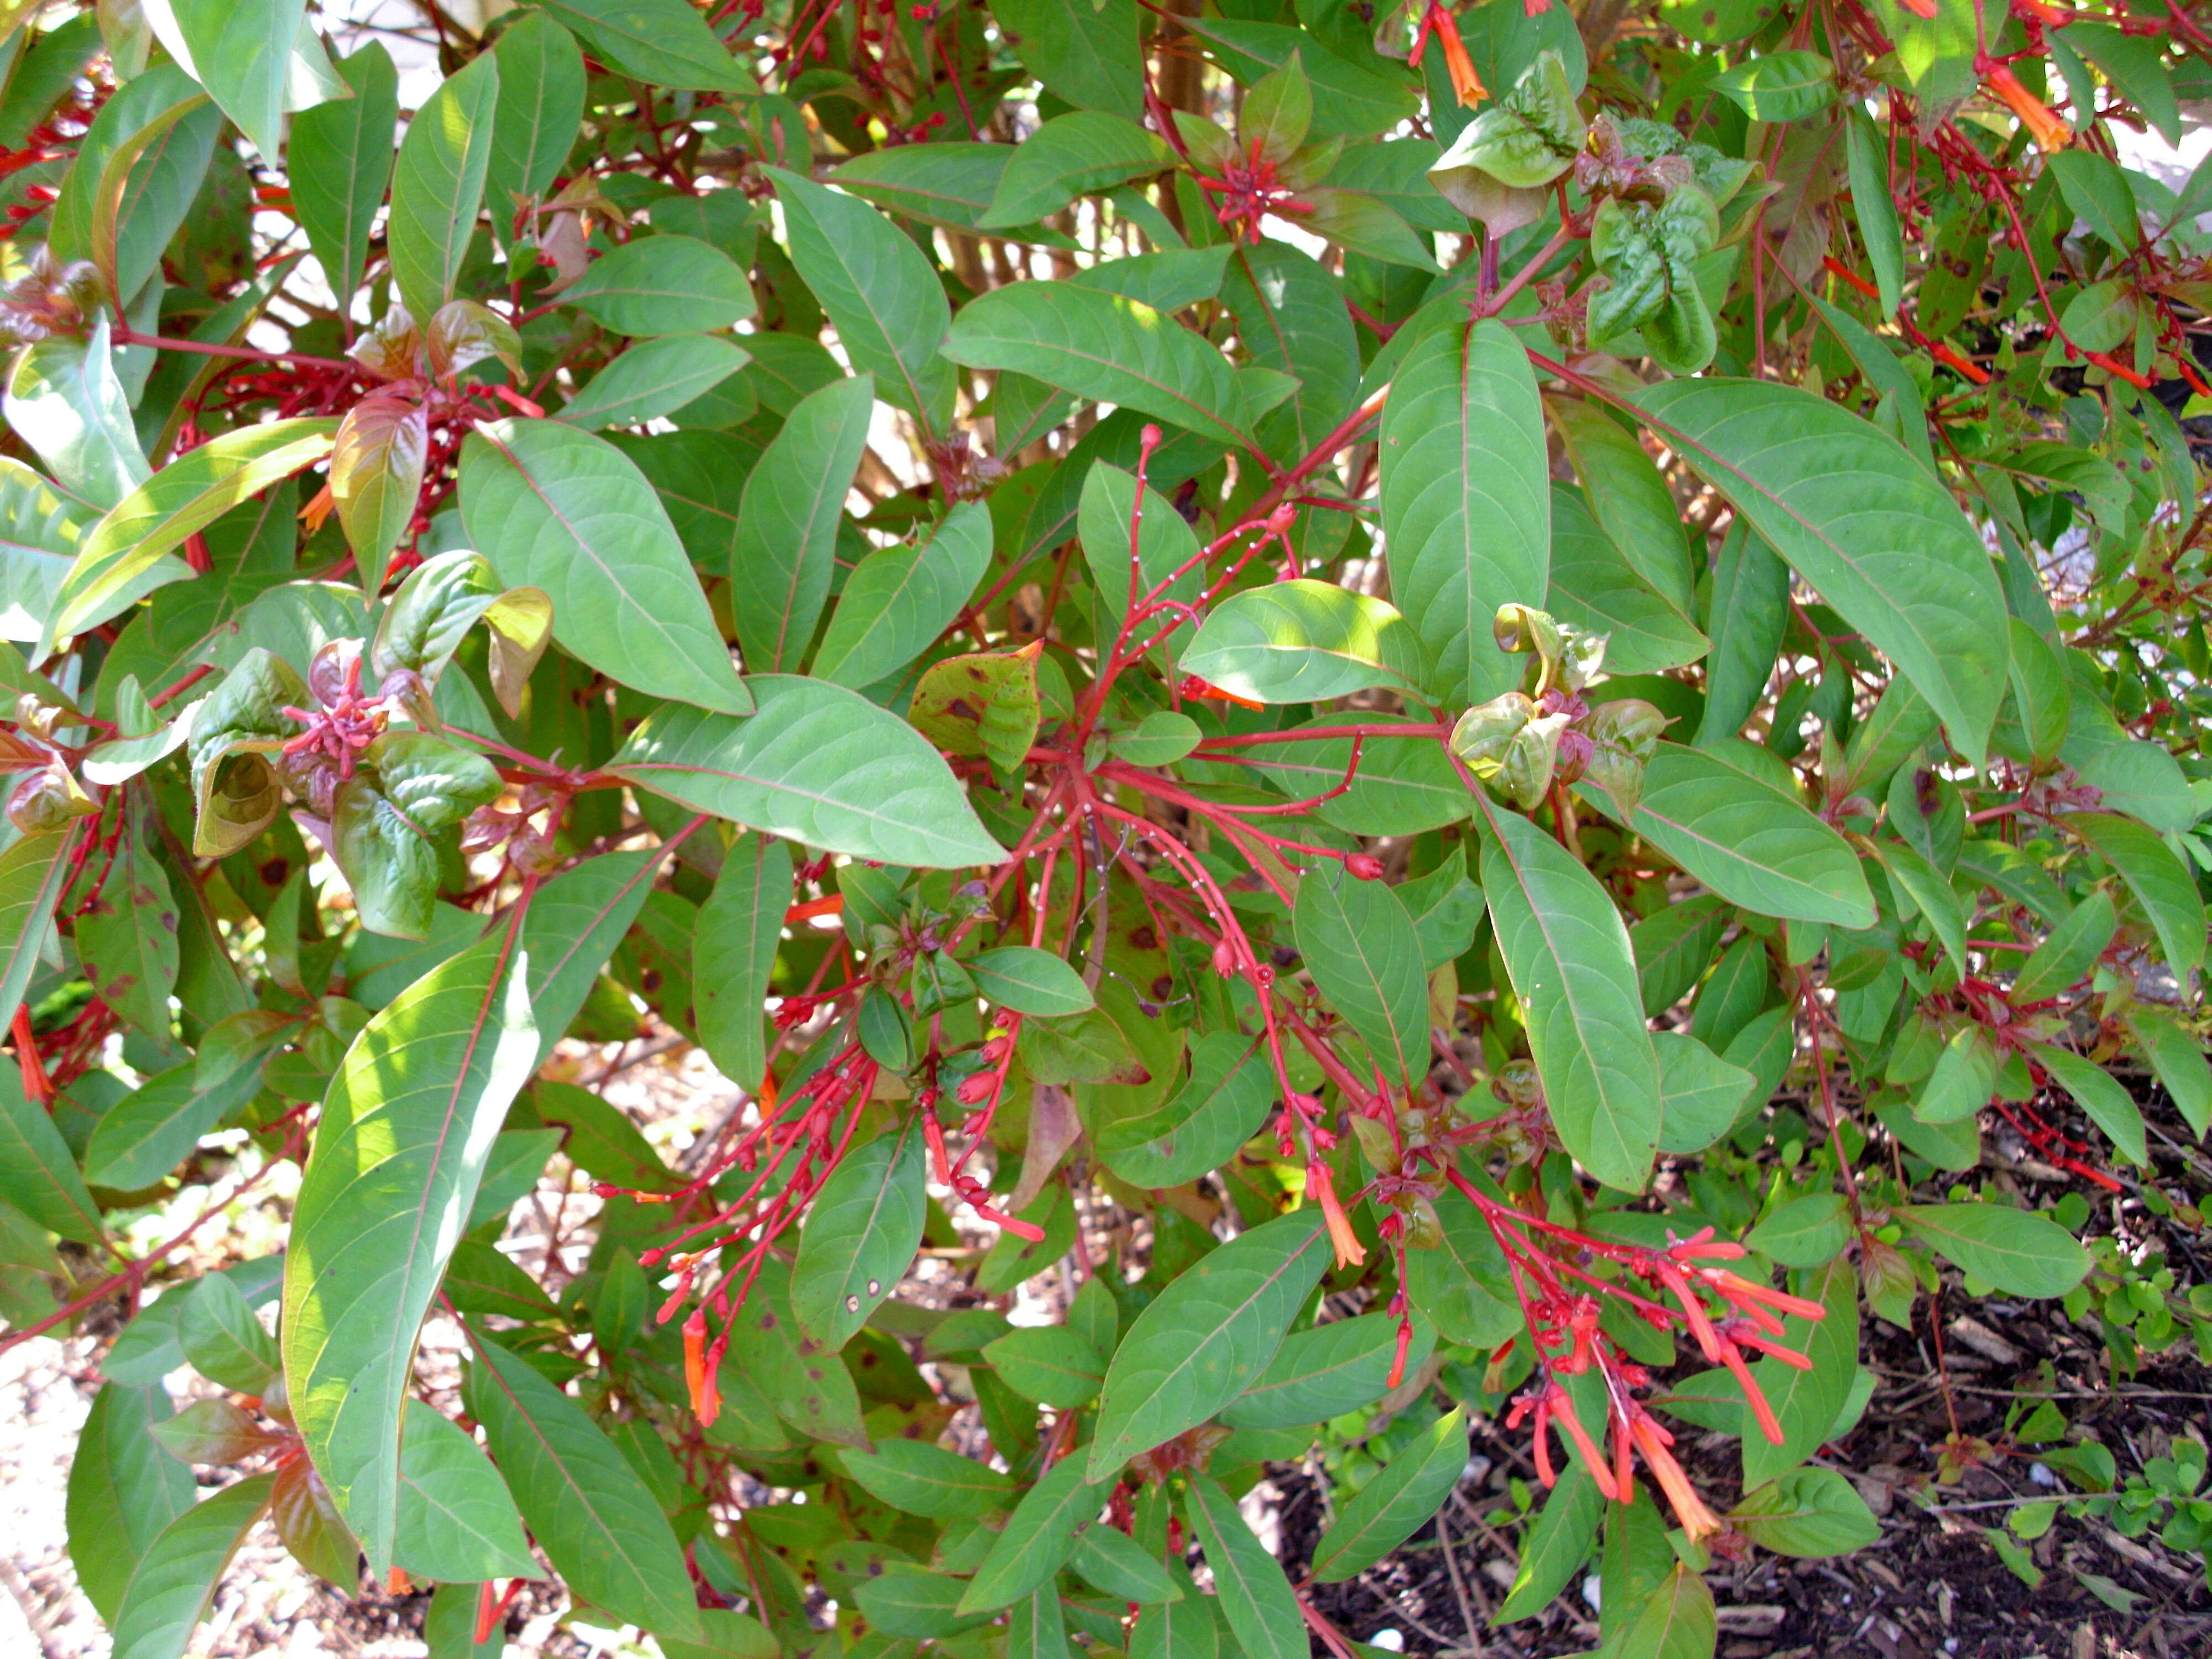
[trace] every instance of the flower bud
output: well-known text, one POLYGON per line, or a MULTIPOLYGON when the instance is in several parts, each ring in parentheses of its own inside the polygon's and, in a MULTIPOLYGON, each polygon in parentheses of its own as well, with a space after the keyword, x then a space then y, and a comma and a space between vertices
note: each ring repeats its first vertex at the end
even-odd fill
POLYGON ((974 1074, 962 1081, 956 1091, 956 1097, 962 1104, 971 1107, 979 1105, 990 1098, 998 1085, 995 1073, 986 1072, 974 1074))
POLYGON ((1383 866, 1379 859, 1370 854, 1360 853, 1346 855, 1343 862, 1347 872, 1360 881, 1372 881, 1381 878, 1384 873, 1383 866))

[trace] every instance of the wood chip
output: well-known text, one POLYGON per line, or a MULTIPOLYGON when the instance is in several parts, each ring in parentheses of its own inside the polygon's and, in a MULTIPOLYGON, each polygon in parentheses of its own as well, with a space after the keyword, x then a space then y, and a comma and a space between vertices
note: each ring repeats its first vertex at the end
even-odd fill
POLYGON ((2019 1348, 1976 1318, 1963 1315, 1950 1322, 1945 1328, 1947 1334, 1973 1351, 2000 1364, 2015 1366, 2025 1358, 2019 1348))

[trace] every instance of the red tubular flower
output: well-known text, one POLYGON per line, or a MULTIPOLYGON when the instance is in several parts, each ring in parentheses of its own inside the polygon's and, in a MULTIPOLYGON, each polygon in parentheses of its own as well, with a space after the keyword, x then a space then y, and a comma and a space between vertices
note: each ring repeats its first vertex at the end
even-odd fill
POLYGON ((695 1310, 684 1326, 683 1335, 686 1381, 691 1407, 702 1426, 711 1425, 719 1414, 720 1402, 716 1376, 722 1344, 718 1341, 710 1355, 706 1348, 707 1314, 703 1307, 695 1310))
POLYGON ((1707 1269, 1704 1275, 1722 1296, 1748 1315, 1756 1304, 1812 1321, 1824 1319, 1826 1310, 1822 1304, 1760 1285, 1726 1269, 1707 1269))
POLYGON ((1704 1503, 1668 1449, 1673 1437, 1644 1411, 1632 1407, 1629 1431, 1650 1472, 1665 1493, 1678 1522, 1692 1542, 1721 1529, 1722 1522, 1704 1503))
POLYGON ((1709 1363, 1720 1363, 1723 1346, 1702 1304, 1679 1267, 1668 1257, 1660 1257, 1655 1261, 1655 1272, 1682 1308, 1686 1320, 1697 1339, 1704 1356, 1709 1363))
POLYGON ((1720 1357, 1722 1362, 1739 1381, 1746 1397, 1746 1401, 1766 1439, 1772 1444, 1782 1444, 1784 1437, 1772 1410, 1735 1345, 1731 1341, 1723 1346, 1720 1357))
POLYGON ((2046 151, 2067 148, 2075 136, 2071 127, 2022 85, 2008 64, 1985 63, 1984 69, 1987 88, 2011 108, 2039 147, 2046 151))
MULTIPOLYGON (((1556 1407, 1558 1420, 1582 1455, 1588 1473, 1608 1501, 1624 1501, 1628 1495, 1626 1488, 1616 1485, 1609 1462, 1579 1420, 1570 1395, 1556 1382, 1551 1384, 1546 1404, 1556 1407)), ((1538 1443, 1540 1446, 1543 1437, 1540 1427, 1538 1443)))
POLYGON ((1308 1166, 1308 1188, 1320 1204, 1332 1243, 1337 1267, 1364 1265, 1366 1254, 1334 1188, 1331 1173, 1327 1164, 1316 1160, 1308 1166))
POLYGON ((1409 1316, 1401 1314, 1397 1329, 1393 1365, 1386 1381, 1386 1389, 1394 1390, 1401 1386, 1413 1337, 1413 1330, 1409 1316))
MULTIPOLYGON (((1432 33, 1443 53, 1449 75, 1457 100, 1462 106, 1472 107, 1488 96, 1458 32, 1452 13, 1438 0, 1428 0, 1409 62, 1418 67, 1432 33)), ((1547 0, 1536 0, 1534 10, 1541 10, 1547 0)))

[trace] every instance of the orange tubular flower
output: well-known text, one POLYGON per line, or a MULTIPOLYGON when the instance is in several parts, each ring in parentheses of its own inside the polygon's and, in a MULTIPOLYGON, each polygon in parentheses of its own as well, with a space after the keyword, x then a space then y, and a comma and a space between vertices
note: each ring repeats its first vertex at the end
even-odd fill
POLYGON ((1825 1317, 1826 1310, 1822 1304, 1758 1284, 1727 1269, 1709 1270, 1708 1277, 1724 1297, 1738 1304, 1759 1304, 1814 1322, 1825 1317))
POLYGON ((1472 107, 1489 95, 1472 63, 1450 11, 1438 0, 1429 0, 1409 62, 1417 67, 1432 33, 1440 44, 1457 100, 1462 106, 1472 107))
POLYGON ((1586 1469, 1603 1496, 1609 1501, 1625 1501, 1629 1495, 1626 1488, 1616 1486, 1613 1471, 1601 1449, 1593 1442, 1577 1414, 1572 1401, 1564 1389, 1554 1384, 1547 1404, 1552 1407, 1553 1417, 1581 1452, 1586 1469))
POLYGON ((1706 1506, 1668 1448, 1673 1437, 1646 1413, 1634 1410, 1629 1431, 1650 1473, 1664 1492, 1678 1522, 1692 1542, 1721 1529, 1722 1522, 1706 1506))
POLYGON ((1770 1405, 1735 1344, 1731 1342, 1725 1345, 1720 1356, 1722 1362, 1734 1375, 1741 1384, 1747 1404, 1769 1444, 1783 1444, 1784 1436, 1770 1405))
POLYGON ((2071 143, 2074 135, 2071 127, 2031 93, 2018 79, 2008 64, 1990 64, 1985 71, 1987 87, 2014 112, 2038 145, 2046 151, 2064 149, 2071 143))
POLYGON ((686 1381, 691 1407, 702 1426, 711 1425, 719 1414, 720 1402, 714 1365, 706 1352, 706 1320, 704 1308, 696 1309, 682 1328, 686 1381))
POLYGON ((1308 1185, 1321 1206, 1334 1252, 1336 1267, 1364 1264, 1365 1252, 1334 1190, 1328 1166, 1316 1161, 1308 1168, 1308 1185))
POLYGON ((1938 8, 1936 0, 1899 0, 1899 3, 1917 16, 1927 21, 1933 21, 1938 16, 1938 8))

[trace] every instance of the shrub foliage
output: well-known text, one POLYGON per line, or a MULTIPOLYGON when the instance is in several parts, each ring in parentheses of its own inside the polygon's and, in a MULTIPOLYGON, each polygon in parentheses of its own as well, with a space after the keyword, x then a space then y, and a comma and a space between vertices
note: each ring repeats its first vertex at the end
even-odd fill
MULTIPOLYGON (((1923 0, 1139 4, 1136 0, 556 0, 385 37, 284 0, 2 10, 7 453, 0 460, 7 839, 0 854, 3 1338, 113 1332, 69 1485, 70 1551, 122 1659, 175 1659, 257 1523, 332 1583, 429 1583, 434 1653, 474 1652, 526 1580, 557 1575, 580 1619, 640 1626, 672 1655, 1295 1656, 1350 1649, 1312 1601, 1426 1526, 1463 1475, 1470 1413, 1523 1436, 1539 1478, 1503 1620, 1531 1615, 1599 1558, 1607 1654, 1709 1656, 1713 1559, 1853 1550, 1878 1526, 1822 1449, 1866 1409, 1863 1321, 1908 1323, 1924 1290, 2127 1302, 2136 1347, 2172 1340, 2193 1310, 1984 1165, 1992 1127, 2094 1195, 2212 1116, 2195 995, 2206 945, 2207 516, 2191 445, 2212 171, 2167 182, 2123 161, 2207 90, 2212 44, 2189 8, 1923 0), (562 1040, 702 1048, 740 1103, 679 1146, 625 1117, 562 1040), (1285 1576, 1235 1500, 1324 1440, 1336 1481, 1310 1571, 1285 1576), (597 1195, 570 1250, 501 1250, 509 1211, 550 1172, 597 1195), (201 1243, 267 1200, 282 1248, 227 1263, 201 1243), (426 1320, 461 1348, 459 1382, 417 1364, 426 1320), (1681 1437, 1719 1430, 1741 1456, 1685 1469, 1681 1437)), ((2126 1514, 2202 1531, 2180 1474, 2126 1514)))

